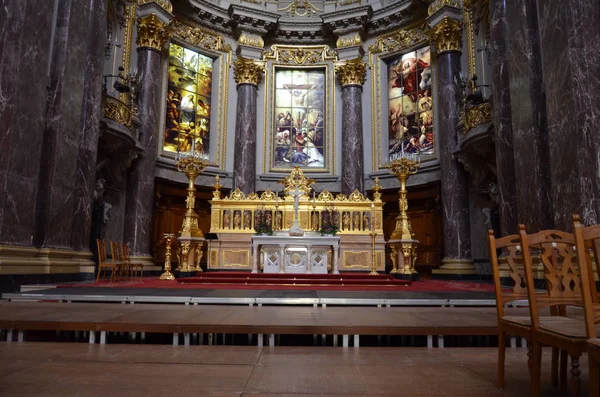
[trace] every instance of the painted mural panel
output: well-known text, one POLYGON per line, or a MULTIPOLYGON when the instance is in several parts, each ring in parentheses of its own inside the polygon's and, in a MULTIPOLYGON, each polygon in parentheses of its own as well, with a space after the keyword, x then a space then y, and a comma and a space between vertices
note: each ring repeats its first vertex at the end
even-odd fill
POLYGON ((289 168, 297 166, 315 169, 322 169, 326 168, 325 100, 326 94, 325 90, 326 76, 324 67, 311 69, 275 69, 274 105, 275 103, 273 138, 273 168, 289 168))
POLYGON ((430 61, 431 55, 429 46, 402 55, 388 62, 388 87, 389 109, 388 123, 389 139, 389 158, 394 159, 400 157, 403 152, 425 155, 434 155, 434 147, 433 112, 431 70, 430 61))
POLYGON ((169 50, 168 69, 168 82, 166 102, 166 112, 163 150, 168 152, 187 151, 194 150, 208 159, 210 143, 210 133, 209 129, 211 113, 211 92, 213 59, 171 42, 169 50))

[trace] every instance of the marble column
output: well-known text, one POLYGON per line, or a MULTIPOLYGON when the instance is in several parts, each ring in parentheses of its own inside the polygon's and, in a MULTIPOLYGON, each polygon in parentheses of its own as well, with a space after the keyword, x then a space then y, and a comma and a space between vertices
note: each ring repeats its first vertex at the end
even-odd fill
POLYGON ((546 0, 537 0, 543 81, 548 121, 548 142, 550 163, 552 210, 554 226, 559 229, 571 230, 571 214, 579 213, 587 225, 600 223, 600 164, 598 160, 600 152, 600 3, 596 0, 567 0, 559 2, 546 0))
MULTIPOLYGON (((514 174, 517 202, 517 213, 518 223, 525 224, 529 233, 553 227, 551 195, 550 165, 548 159, 547 126, 545 100, 541 63, 538 26, 535 0, 494 1, 491 3, 496 9, 504 7, 498 15, 504 15, 508 35, 504 37, 507 47, 509 84, 498 88, 510 91, 512 128, 513 134, 514 174)), ((495 19, 492 24, 499 22, 495 19)))
POLYGON ((469 194, 468 177, 465 170, 453 155, 457 144, 457 126, 460 116, 460 88, 462 27, 460 22, 448 17, 443 17, 434 26, 430 32, 430 36, 435 44, 437 52, 437 83, 438 103, 437 108, 438 114, 437 135, 441 175, 441 191, 444 246, 444 255, 442 261, 442 268, 436 271, 440 274, 464 275, 476 273, 471 257, 470 225, 469 212, 469 194))
POLYGON ((494 138, 498 188, 498 206, 501 236, 517 233, 517 196, 515 180, 515 163, 513 147, 513 136, 511 106, 511 97, 509 87, 510 83, 508 71, 510 62, 507 44, 507 40, 509 33, 508 22, 506 18, 506 2, 499 0, 490 0, 490 9, 491 60, 492 74, 494 138))
POLYGON ((89 250, 90 240, 93 200, 96 172, 96 164, 100 126, 100 120, 103 115, 102 102, 102 72, 104 64, 103 51, 106 35, 106 22, 107 0, 88 0, 90 11, 88 18, 87 53, 84 74, 83 99, 81 118, 78 140, 79 152, 77 160, 77 172, 75 181, 73 218, 71 236, 73 250, 89 250))
POLYGON ((264 65, 259 62, 239 56, 237 60, 234 64, 234 78, 237 84, 237 114, 236 119, 235 142, 233 188, 239 188, 243 193, 247 194, 255 192, 256 180, 256 151, 257 107, 257 96, 258 86, 264 72, 264 65))
POLYGON ((47 87, 48 61, 51 51, 48 41, 52 31, 54 1, 21 0, 17 1, 3 2, 0 8, 0 76, 0 90, 2 98, 0 102, 0 185, 2 189, 0 196, 0 244, 24 246, 31 245, 34 226, 35 202, 40 164, 46 105, 48 94, 47 87))
POLYGON ((127 193, 125 209, 123 238, 125 242, 129 244, 132 256, 139 262, 151 264, 151 241, 155 178, 154 174, 157 148, 158 119, 162 77, 161 72, 161 49, 167 42, 169 38, 167 26, 171 19, 163 17, 173 17, 164 11, 161 15, 155 14, 161 10, 156 9, 151 12, 140 14, 148 10, 145 6, 158 8, 157 3, 147 3, 137 9, 140 16, 138 22, 137 48, 138 88, 137 94, 139 117, 141 124, 139 130, 139 143, 143 151, 133 163, 127 182, 127 193))
POLYGON ((360 57, 356 59, 344 62, 336 66, 336 72, 339 78, 342 88, 342 178, 341 189, 342 193, 348 195, 357 190, 362 193, 364 192, 364 161, 362 115, 362 86, 364 83, 366 75, 366 65, 360 57))

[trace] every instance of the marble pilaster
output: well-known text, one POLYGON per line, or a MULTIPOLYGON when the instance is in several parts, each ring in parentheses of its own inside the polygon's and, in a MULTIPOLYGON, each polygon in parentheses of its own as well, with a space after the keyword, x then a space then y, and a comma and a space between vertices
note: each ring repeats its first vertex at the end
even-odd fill
POLYGON ((513 134, 510 90, 505 88, 510 86, 508 70, 510 63, 507 46, 507 42, 509 33, 508 22, 506 18, 506 2, 499 0, 490 0, 490 15, 491 55, 493 106, 494 138, 497 173, 498 193, 497 198, 501 235, 513 234, 517 232, 517 196, 515 180, 515 163, 513 147, 513 134))
POLYGON ((560 2, 537 0, 543 80, 548 118, 548 144, 550 161, 552 210, 554 227, 568 231, 571 227, 571 213, 579 213, 587 225, 600 223, 600 164, 598 160, 600 151, 600 79, 600 2, 591 0, 567 0, 560 2))
POLYGON ((143 151, 133 163, 128 177, 123 236, 125 242, 129 244, 133 256, 151 256, 151 248, 152 216, 153 211, 155 178, 154 173, 157 145, 158 106, 160 93, 161 69, 161 55, 159 51, 148 47, 138 47, 138 71, 139 75, 138 96, 138 111, 141 124, 139 131, 139 142, 143 151))
POLYGON ((106 38, 106 20, 107 0, 88 0, 90 12, 88 19, 87 51, 84 75, 83 98, 81 118, 81 126, 78 132, 78 140, 79 152, 77 160, 77 171, 73 193, 74 199, 72 230, 72 247, 76 250, 88 249, 90 244, 90 238, 96 170, 96 165, 100 127, 100 120, 103 115, 101 86, 102 80, 102 70, 104 65, 103 48, 106 38))
POLYGON ((0 9, 0 105, 0 185, 2 189, 0 196, 0 244, 30 245, 34 229, 35 200, 42 147, 42 137, 48 92, 46 88, 48 81, 40 76, 46 76, 50 54, 48 42, 52 29, 52 19, 48 16, 53 14, 54 2, 42 2, 31 0, 2 2, 0 9), (35 25, 35 29, 27 28, 35 25))
POLYGON ((90 3, 70 0, 58 0, 56 4, 56 16, 49 69, 48 96, 46 107, 46 117, 43 135, 43 149, 41 157, 36 206, 36 229, 33 235, 34 246, 49 248, 71 248, 71 232, 73 220, 75 182, 77 171, 79 136, 83 128, 81 111, 83 102, 84 82, 84 72, 86 68, 87 40, 89 28, 88 16, 95 11, 90 9, 90 3))
POLYGON ((495 6, 505 8, 505 19, 509 35, 506 39, 507 46, 508 72, 510 83, 502 88, 510 90, 512 128, 513 134, 513 149, 515 165, 515 183, 517 202, 517 216, 518 222, 526 225, 528 231, 532 232, 553 227, 552 210, 550 191, 551 184, 548 157, 546 109, 544 100, 543 81, 540 56, 539 35, 535 0, 515 0, 495 6))
POLYGON ((236 132, 234 164, 234 188, 238 188, 246 194, 250 193, 255 191, 256 167, 256 133, 257 111, 257 85, 247 83, 237 85, 238 96, 237 101, 236 132))
POLYGON ((461 64, 460 51, 447 51, 438 55, 437 60, 438 90, 438 112, 439 116, 438 129, 439 156, 441 173, 441 189, 444 244, 444 256, 442 262, 454 262, 458 260, 471 261, 469 205, 468 179, 466 171, 453 156, 457 143, 457 135, 456 126, 459 120, 460 106, 458 83, 460 79, 461 64))
POLYGON ((348 195, 357 189, 360 193, 364 192, 363 180, 364 168, 364 160, 362 118, 362 86, 358 85, 347 85, 342 87, 342 127, 343 135, 342 154, 342 178, 341 189, 342 193, 348 195))

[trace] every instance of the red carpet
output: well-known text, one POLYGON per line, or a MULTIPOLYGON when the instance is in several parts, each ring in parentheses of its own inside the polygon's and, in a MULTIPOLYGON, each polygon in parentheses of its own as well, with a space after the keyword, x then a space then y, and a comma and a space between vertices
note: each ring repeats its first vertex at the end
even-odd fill
MULTIPOLYGON (((175 281, 163 281, 155 277, 147 277, 133 280, 113 282, 103 281, 86 284, 67 284, 59 285, 58 288, 86 287, 131 288, 200 289, 257 290, 321 290, 344 291, 394 291, 427 292, 494 292, 493 284, 487 283, 464 281, 431 280, 413 281, 410 286, 394 284, 390 285, 378 285, 374 284, 364 285, 358 285, 351 283, 353 278, 368 277, 367 275, 353 275, 343 274, 342 276, 347 279, 346 284, 314 284, 303 283, 301 279, 296 280, 296 284, 289 284, 253 283, 248 284, 237 282, 218 283, 220 282, 205 283, 179 282, 187 279, 175 281)), ((387 278, 389 275, 380 275, 382 276, 387 278)), ((249 276, 246 272, 243 276, 249 276)))

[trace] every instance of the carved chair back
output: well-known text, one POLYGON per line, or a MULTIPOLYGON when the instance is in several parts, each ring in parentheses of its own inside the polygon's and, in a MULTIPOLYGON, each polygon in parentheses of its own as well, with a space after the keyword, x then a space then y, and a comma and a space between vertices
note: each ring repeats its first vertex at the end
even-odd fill
POLYGON ((106 263, 107 262, 106 245, 104 240, 98 239, 96 241, 97 245, 98 257, 98 262, 99 266, 106 263))
POLYGON ((534 288, 528 288, 528 296, 532 325, 534 329, 539 328, 539 310, 543 308, 557 309, 559 315, 566 316, 565 305, 583 306, 576 255, 575 238, 573 234, 557 230, 546 230, 531 234, 527 234, 524 225, 519 225, 519 233, 525 267, 526 281, 527 285, 534 286, 532 256, 539 256, 543 268, 547 294, 536 294, 534 288))
POLYGON ((586 327, 586 331, 588 339, 597 337, 595 328, 595 324, 600 322, 600 305, 592 264, 592 251, 597 268, 600 251, 600 225, 584 227, 581 223, 579 215, 573 215, 573 227, 576 243, 577 255, 581 280, 581 285, 586 327))
POLYGON ((122 257, 122 261, 126 263, 129 263, 130 261, 130 249, 127 244, 128 243, 122 243, 121 247, 122 257))
POLYGON ((123 259, 122 256, 120 246, 121 245, 117 242, 112 242, 111 240, 110 244, 111 248, 112 261, 115 263, 121 263, 123 259))
POLYGON ((504 305, 519 300, 527 300, 527 289, 525 279, 525 272, 522 259, 520 245, 520 240, 518 234, 509 235, 501 238, 495 238, 493 229, 488 231, 489 250, 494 280, 498 319, 504 318, 504 305), (509 277, 512 279, 513 286, 502 289, 500 274, 500 260, 505 260, 508 266, 509 277))

